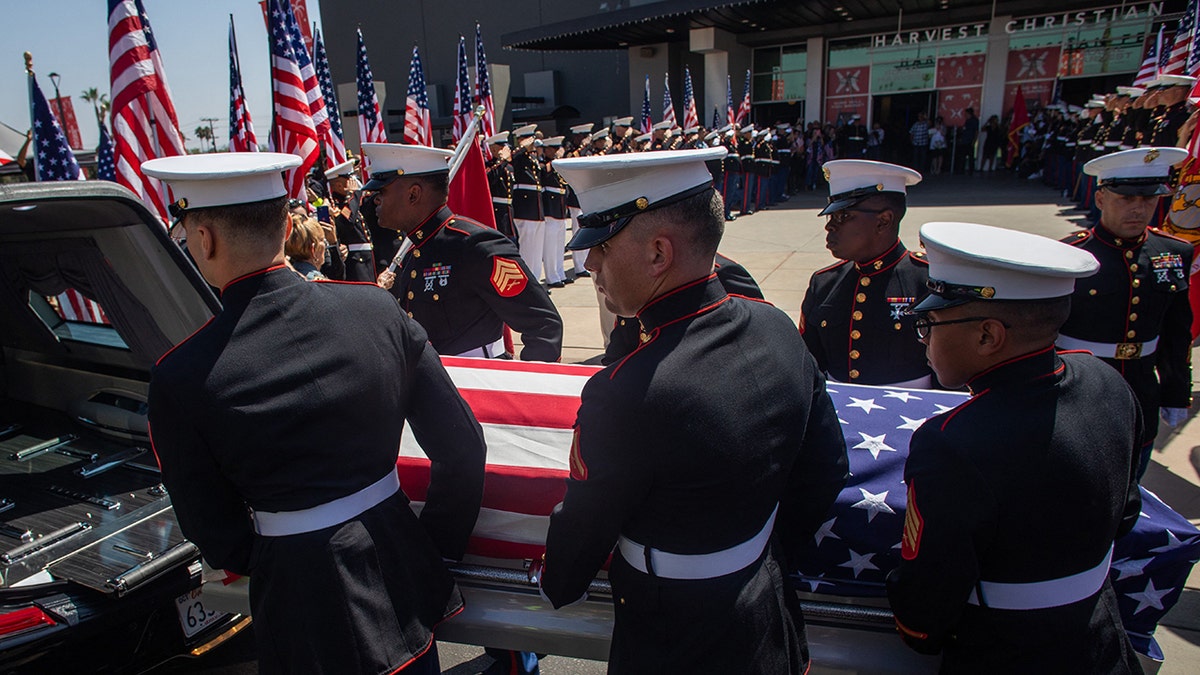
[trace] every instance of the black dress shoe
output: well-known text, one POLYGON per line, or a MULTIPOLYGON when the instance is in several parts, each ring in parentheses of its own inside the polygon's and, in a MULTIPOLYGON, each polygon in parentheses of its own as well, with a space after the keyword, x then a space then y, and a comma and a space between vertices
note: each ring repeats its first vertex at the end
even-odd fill
POLYGON ((590 277, 591 275, 589 271, 585 270, 576 273, 576 278, 583 277, 590 277))
POLYGON ((565 287, 564 282, 559 282, 549 283, 547 287, 554 289, 560 289, 565 287))

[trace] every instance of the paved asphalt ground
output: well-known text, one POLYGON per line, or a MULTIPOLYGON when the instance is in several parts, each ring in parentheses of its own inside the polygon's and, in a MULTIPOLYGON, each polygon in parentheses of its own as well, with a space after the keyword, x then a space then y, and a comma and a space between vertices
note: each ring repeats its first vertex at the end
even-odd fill
MULTIPOLYGON (((1020 180, 1008 174, 986 173, 970 177, 949 175, 933 176, 911 190, 909 211, 903 222, 901 236, 914 249, 920 224, 931 221, 964 221, 1007 227, 1059 238, 1084 225, 1082 214, 1041 182, 1020 180)), ((800 303, 811 273, 834 262, 824 245, 823 219, 816 215, 825 201, 825 193, 804 193, 777 207, 728 223, 721 252, 746 266, 762 287, 768 300, 797 320, 800 303)), ((1200 522, 1200 423, 1194 416, 1178 430, 1164 429, 1158 438, 1152 464, 1143 483, 1195 524, 1200 522)), ((1156 634, 1166 656, 1160 675, 1200 674, 1200 572, 1193 571, 1187 592, 1156 634)), ((565 321, 563 362, 579 362, 599 355, 603 347, 594 289, 589 279, 582 279, 551 294, 565 321)), ((251 636, 245 634, 200 661, 169 664, 152 672, 159 673, 247 674, 256 672, 251 636)), ((479 648, 439 642, 443 672, 455 675, 475 675, 492 662, 479 648)), ((547 675, 604 673, 604 663, 548 656, 542 663, 541 672, 547 675)))

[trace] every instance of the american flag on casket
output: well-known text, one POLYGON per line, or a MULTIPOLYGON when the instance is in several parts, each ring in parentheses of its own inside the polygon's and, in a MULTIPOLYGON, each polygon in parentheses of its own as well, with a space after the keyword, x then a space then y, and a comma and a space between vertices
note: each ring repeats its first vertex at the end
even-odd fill
MULTIPOLYGON (((533 559, 542 555, 550 513, 565 493, 572 430, 583 385, 599 368, 586 366, 524 363, 446 357, 442 361, 483 428, 489 450, 483 505, 469 549, 471 554, 494 558, 533 559)), ((830 383, 829 390, 844 429, 851 476, 813 542, 800 571, 801 586, 818 594, 884 597, 886 576, 898 563, 906 500, 902 479, 910 435, 928 418, 959 405, 968 396, 954 392, 897 389, 830 383)), ((1144 488, 1142 514, 1132 532, 1115 543, 1111 576, 1126 627, 1135 649, 1155 659, 1163 658, 1152 636, 1157 623, 1177 601, 1193 564, 1200 553, 1200 531, 1144 488)), ((415 440, 406 430, 398 462, 402 487, 419 508, 429 479, 428 463, 415 440)))

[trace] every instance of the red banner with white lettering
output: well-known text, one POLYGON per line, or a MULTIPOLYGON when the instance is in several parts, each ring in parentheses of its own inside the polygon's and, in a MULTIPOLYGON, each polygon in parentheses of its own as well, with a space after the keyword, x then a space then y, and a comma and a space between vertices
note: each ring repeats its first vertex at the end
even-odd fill
POLYGON ((1032 80, 1054 79, 1058 73, 1061 48, 1057 46, 1051 46, 1009 51, 1006 76, 1006 82, 1024 82, 1032 80))
POLYGON ((985 55, 977 54, 944 57, 938 58, 936 85, 938 89, 957 87, 976 86, 983 80, 985 55))
POLYGON ((1004 105, 1003 109, 1006 113, 1013 110, 1018 88, 1020 88, 1028 108, 1034 108, 1034 101, 1039 102, 1042 107, 1048 104, 1053 93, 1054 80, 1045 80, 1034 82, 1025 82, 1018 84, 1014 83, 1006 85, 1004 99, 1004 105))
POLYGON ((867 94, 869 85, 869 66, 859 66, 858 67, 829 69, 827 73, 826 92, 827 97, 867 94))
POLYGON ((848 96, 827 98, 824 120, 828 123, 836 123, 839 117, 844 114, 847 120, 852 114, 859 114, 865 125, 869 100, 869 96, 864 95, 860 96, 848 96))

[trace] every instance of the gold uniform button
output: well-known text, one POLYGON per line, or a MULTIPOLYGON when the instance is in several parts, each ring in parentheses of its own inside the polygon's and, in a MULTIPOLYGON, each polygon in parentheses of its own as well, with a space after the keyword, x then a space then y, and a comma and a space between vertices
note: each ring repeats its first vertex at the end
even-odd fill
POLYGON ((407 293, 407 297, 410 301, 411 300, 414 298, 414 292, 410 291, 407 293))
POLYGON ((859 358, 861 354, 858 350, 850 350, 849 355, 850 359, 855 360, 859 358))
POLYGON ((850 333, 850 337, 855 340, 860 339, 861 335, 860 331, 856 330, 852 330, 850 333))
POLYGON ((1128 259, 1132 259, 1133 257, 1133 251, 1126 251, 1124 256, 1128 259))
POLYGON ((440 299, 438 294, 434 293, 432 297, 434 301, 438 301, 440 299))
POLYGON ((859 371, 855 369, 851 369, 848 374, 850 379, 857 379, 860 375, 859 371))
POLYGON ((1089 295, 1093 296, 1097 295, 1097 290, 1095 289, 1091 289, 1088 291, 1089 295))
POLYGON ((620 321, 620 325, 623 326, 627 325, 626 324, 626 320, 625 319, 621 319, 620 321))
POLYGON ((898 331, 902 329, 902 324, 898 322, 894 324, 894 329, 898 331))
POLYGON ((1174 292, 1175 291, 1177 290, 1177 286, 1174 284, 1173 283, 1170 287, 1170 291, 1174 292))
POLYGON ((877 271, 881 269, 882 269, 884 263, 881 261, 875 261, 873 264, 873 268, 877 271))
POLYGON ((420 250, 413 250, 412 255, 416 258, 417 258, 421 257, 421 253, 420 250))
POLYGON ((410 278, 411 278, 415 279, 417 276, 417 272, 414 270, 410 272, 410 278))
POLYGON ((423 237, 423 232, 419 231, 417 232, 416 233, 416 238, 418 239, 422 239, 423 237))
POLYGON ((619 598, 619 602, 621 605, 625 605, 626 604, 626 600, 624 597, 620 597, 622 598, 619 598))
POLYGON ((1140 279, 1135 279, 1132 281, 1132 285, 1135 289, 1136 288, 1140 287, 1140 279))
POLYGON ((869 277, 864 277, 860 279, 860 284, 865 287, 870 285, 871 281, 869 277))
POLYGON ((852 313, 852 318, 857 321, 857 320, 861 320, 863 317, 863 313, 860 311, 856 311, 852 313))
POLYGON ((820 327, 824 328, 827 327, 827 322, 826 320, 822 320, 820 323, 820 327))
POLYGON ((413 318, 413 312, 409 311, 407 314, 409 318, 413 318))
POLYGON ((1132 313, 1129 315, 1129 319, 1131 322, 1137 320, 1138 316, 1136 313, 1132 313))
POLYGON ((866 300, 866 295, 863 293, 858 293, 856 296, 856 301, 859 302, 865 302, 866 300))
POLYGON ((1126 336, 1131 339, 1135 337, 1136 337, 1136 331, 1131 330, 1127 332, 1126 336))
POLYGON ((1119 246, 1123 243, 1122 239, 1117 238, 1116 240, 1115 238, 1115 244, 1119 246))
POLYGON ((1131 298, 1131 304, 1135 305, 1140 303, 1140 298, 1139 296, 1135 296, 1131 298))
POLYGON ((1132 263, 1129 267, 1130 271, 1135 272, 1138 270, 1138 266, 1136 263, 1132 263))

